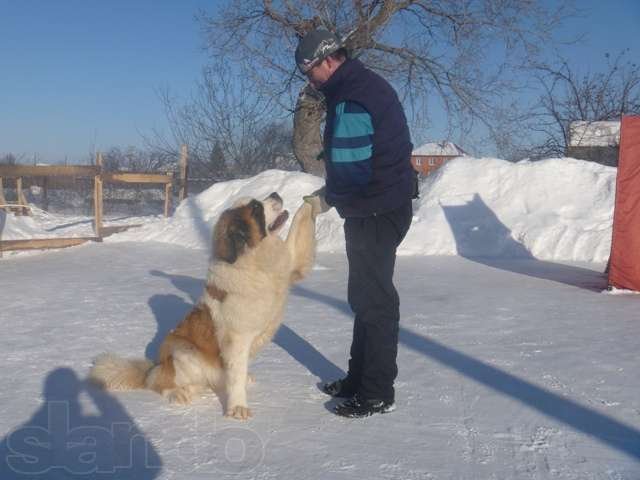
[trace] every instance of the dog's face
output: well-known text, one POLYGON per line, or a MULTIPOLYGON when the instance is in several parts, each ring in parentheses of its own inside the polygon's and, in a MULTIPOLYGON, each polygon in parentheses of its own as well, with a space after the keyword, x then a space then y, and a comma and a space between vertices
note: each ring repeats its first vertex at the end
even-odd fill
POLYGON ((222 260, 229 263, 233 263, 244 253, 247 248, 253 248, 268 235, 276 234, 286 222, 289 215, 287 211, 283 209, 283 200, 275 191, 262 201, 251 199, 242 199, 236 202, 232 208, 224 211, 215 225, 213 234, 214 246, 213 252, 214 258, 222 260))

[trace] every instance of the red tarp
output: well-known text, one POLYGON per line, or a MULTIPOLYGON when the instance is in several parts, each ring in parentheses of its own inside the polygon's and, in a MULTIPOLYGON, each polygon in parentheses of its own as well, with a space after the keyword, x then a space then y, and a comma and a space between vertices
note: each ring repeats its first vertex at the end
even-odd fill
POLYGON ((609 285, 617 288, 640 291, 640 116, 625 116, 622 120, 618 167, 616 185, 616 193, 614 213, 612 244, 609 268, 609 285))

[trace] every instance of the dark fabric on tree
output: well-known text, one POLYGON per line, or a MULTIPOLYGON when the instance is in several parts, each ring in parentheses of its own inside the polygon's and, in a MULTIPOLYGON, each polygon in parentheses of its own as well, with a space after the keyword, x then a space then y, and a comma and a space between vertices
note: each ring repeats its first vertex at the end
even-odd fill
POLYGON ((347 380, 357 386, 357 391, 365 398, 373 398, 388 401, 394 400, 394 393, 393 383, 397 375, 397 367, 396 363, 399 325, 399 297, 393 283, 393 275, 397 248, 408 231, 412 218, 412 206, 410 200, 395 210, 382 214, 365 217, 348 217, 344 225, 349 268, 348 291, 348 301, 355 314, 353 337, 347 380))
POLYGON ((325 96, 327 103, 327 116, 324 134, 325 162, 327 174, 326 183, 326 201, 337 209, 341 217, 362 217, 391 211, 401 206, 415 194, 415 173, 410 162, 412 145, 404 111, 396 93, 388 82, 355 59, 347 59, 320 89, 325 96), (342 102, 357 102, 370 114, 373 125, 373 154, 371 162, 372 170, 371 177, 367 185, 346 185, 337 181, 339 177, 335 171, 335 167, 330 157, 330 151, 334 134, 334 122, 336 114, 336 107, 342 102))

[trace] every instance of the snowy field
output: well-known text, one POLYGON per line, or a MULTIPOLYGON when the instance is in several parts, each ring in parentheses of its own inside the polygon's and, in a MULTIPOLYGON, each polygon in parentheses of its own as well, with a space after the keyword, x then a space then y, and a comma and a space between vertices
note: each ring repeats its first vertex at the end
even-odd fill
MULTIPOLYGON (((207 266, 210 227, 224 207, 239 195, 281 192, 291 210, 322 181, 309 175, 270 171, 250 179, 219 184, 180 205, 172 218, 146 218, 144 227, 110 237, 107 242, 40 254, 5 255, 0 261, 0 341, 4 354, 0 376, 0 479, 48 478, 213 479, 511 479, 640 480, 639 295, 607 294, 603 272, 610 240, 615 169, 566 159, 510 164, 494 159, 455 160, 422 186, 422 198, 416 202, 414 224, 397 261, 396 282, 402 302, 396 413, 349 421, 329 412, 334 403, 317 388, 320 382, 343 376, 353 326, 346 298, 346 266, 339 219, 332 212, 319 220, 320 252, 313 272, 292 290, 283 325, 272 344, 260 353, 250 369, 257 381, 248 394, 255 417, 246 423, 225 419, 218 398, 207 394, 188 407, 171 406, 153 392, 104 393, 83 381, 95 355, 107 350, 128 356, 154 356, 165 333, 179 321, 200 295, 207 266)), ((53 227, 6 217, 3 238, 53 227)))

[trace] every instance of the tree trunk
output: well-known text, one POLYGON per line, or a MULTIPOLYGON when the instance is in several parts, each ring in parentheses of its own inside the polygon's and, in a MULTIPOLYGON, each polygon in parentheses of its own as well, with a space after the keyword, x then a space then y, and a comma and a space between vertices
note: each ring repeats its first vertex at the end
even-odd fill
POLYGON ((321 177, 325 176, 324 160, 318 158, 323 150, 321 130, 321 125, 325 115, 326 106, 324 100, 319 92, 315 91, 308 83, 299 94, 294 117, 293 148, 294 154, 299 164, 304 172, 313 174, 321 177))

